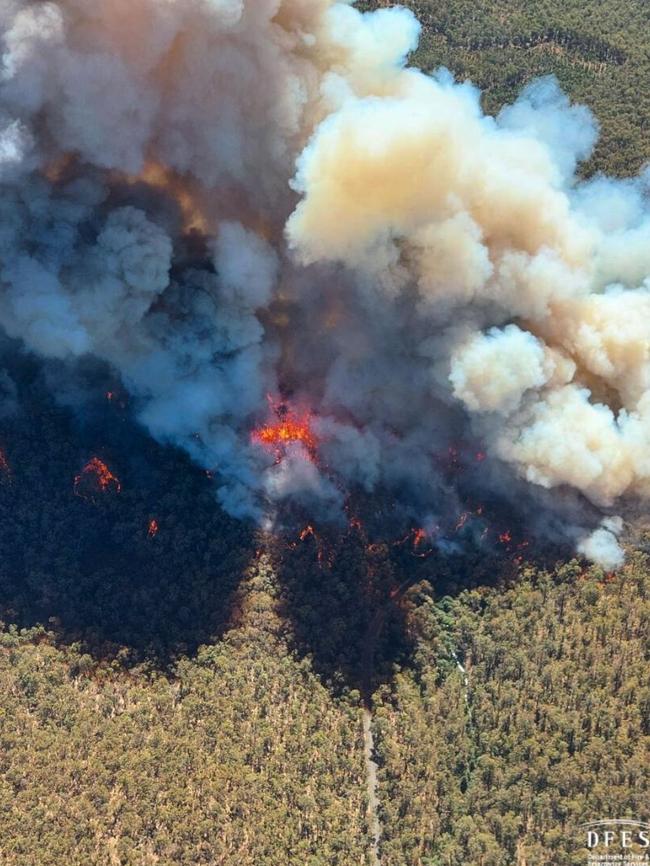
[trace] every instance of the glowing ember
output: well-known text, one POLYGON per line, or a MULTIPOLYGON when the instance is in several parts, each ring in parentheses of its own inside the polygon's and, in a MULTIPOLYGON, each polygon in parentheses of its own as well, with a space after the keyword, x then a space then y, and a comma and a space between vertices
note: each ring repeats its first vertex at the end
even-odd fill
POLYGON ((4 450, 0 449, 0 474, 6 478, 11 478, 11 469, 5 454, 4 450))
POLYGON ((499 534, 498 539, 500 543, 505 544, 509 544, 512 540, 512 535, 509 530, 505 530, 505 531, 499 534))
POLYGON ((251 435, 252 440, 275 454, 277 463, 281 460, 287 446, 293 443, 301 443, 312 458, 316 447, 316 441, 311 429, 311 417, 308 412, 300 415, 293 412, 284 404, 275 405, 270 401, 278 420, 255 429, 251 435))
POLYGON ((159 526, 158 522, 155 518, 149 519, 148 530, 148 538, 153 538, 157 535, 159 530, 159 526))
POLYGON ((413 538, 413 544, 414 548, 416 548, 425 542, 427 538, 427 534, 425 530, 421 528, 414 529, 413 538))
POLYGON ((300 543, 311 539, 316 547, 318 564, 321 568, 326 565, 331 567, 332 563, 331 556, 331 551, 328 551, 324 541, 311 524, 308 524, 301 532, 297 540, 288 544, 289 549, 293 550, 297 549, 300 543))
POLYGON ((104 462, 99 457, 92 457, 84 467, 79 475, 76 476, 74 482, 74 490, 75 494, 83 498, 92 498, 96 492, 105 493, 112 490, 118 494, 121 490, 121 485, 119 479, 112 473, 104 462))

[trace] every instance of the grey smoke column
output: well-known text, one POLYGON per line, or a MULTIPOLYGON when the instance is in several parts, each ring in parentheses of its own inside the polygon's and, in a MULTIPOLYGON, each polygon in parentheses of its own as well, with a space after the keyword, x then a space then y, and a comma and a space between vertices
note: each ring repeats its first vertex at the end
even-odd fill
POLYGON ((607 568, 620 565, 618 504, 645 500, 650 492, 650 227, 646 180, 576 182, 576 165, 590 153, 598 131, 588 110, 571 105, 552 79, 535 83, 495 118, 482 115, 477 91, 443 71, 433 77, 405 67, 405 57, 416 44, 420 28, 410 11, 393 9, 363 15, 344 2, 304 0, 63 0, 57 3, 8 0, 0 11, 0 327, 44 358, 98 357, 115 367, 135 399, 140 419, 158 439, 180 444, 204 467, 218 471, 220 500, 230 512, 272 525, 284 501, 336 520, 350 488, 393 490, 407 511, 443 535, 469 485, 485 496, 523 495, 535 530, 562 534, 607 568), (250 435, 270 414, 267 397, 283 391, 298 412, 310 413, 315 452, 300 441, 289 442, 279 460, 250 435), (487 455, 478 467, 461 463, 457 485, 440 466, 452 442, 487 455))

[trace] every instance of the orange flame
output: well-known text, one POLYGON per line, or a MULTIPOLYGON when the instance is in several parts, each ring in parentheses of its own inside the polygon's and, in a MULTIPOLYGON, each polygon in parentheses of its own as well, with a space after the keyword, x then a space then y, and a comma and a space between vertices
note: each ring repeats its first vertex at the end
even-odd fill
POLYGON ((159 526, 158 521, 154 518, 150 518, 148 526, 148 538, 153 538, 157 535, 159 530, 159 526))
POLYGON ((318 565, 322 568, 324 564, 332 566, 331 556, 328 552, 325 542, 317 532, 312 524, 308 524, 301 532, 297 540, 288 544, 289 549, 294 550, 298 548, 299 543, 304 542, 310 537, 316 545, 318 565))
POLYGON ((309 450, 314 447, 315 441, 311 432, 308 418, 300 419, 288 418, 283 421, 260 428, 253 433, 254 439, 262 444, 271 446, 284 445, 294 442, 302 442, 309 450))
POLYGON ((429 546, 428 549, 422 550, 421 551, 422 545, 426 544, 430 536, 424 528, 419 527, 414 529, 412 532, 412 551, 413 555, 422 558, 426 558, 433 554, 433 548, 429 546))
POLYGON ((309 413, 299 415, 293 412, 285 404, 274 405, 272 401, 270 401, 278 420, 255 429, 251 435, 252 441, 275 453, 277 463, 281 460, 287 446, 293 443, 301 443, 313 459, 316 446, 316 441, 311 429, 311 417, 309 413))
POLYGON ((121 484, 118 478, 112 473, 104 462, 99 457, 93 457, 86 463, 81 472, 74 478, 74 490, 75 494, 83 498, 93 498, 94 492, 105 493, 112 489, 117 493, 121 493, 121 484))
POLYGON ((418 528, 414 530, 413 537, 413 547, 416 548, 427 540, 427 532, 422 528, 418 528))
MULTIPOLYGON (((394 547, 401 547, 409 542, 411 543, 412 555, 421 558, 427 558, 435 552, 431 546, 424 550, 420 549, 428 540, 431 534, 421 527, 417 527, 412 529, 403 537, 392 543, 394 547)), ((368 545, 369 551, 374 545, 368 545)))

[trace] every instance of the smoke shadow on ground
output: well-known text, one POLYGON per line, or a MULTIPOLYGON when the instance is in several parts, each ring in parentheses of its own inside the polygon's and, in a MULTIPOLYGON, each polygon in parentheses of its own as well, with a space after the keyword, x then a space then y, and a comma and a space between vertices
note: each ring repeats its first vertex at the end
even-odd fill
MULTIPOLYGON (((181 655, 193 654, 201 643, 216 641, 229 626, 238 587, 261 542, 256 527, 227 516, 217 504, 214 481, 177 449, 156 444, 133 419, 133 407, 104 367, 90 364, 76 378, 67 371, 60 371, 61 388, 56 388, 57 369, 14 354, 3 361, 18 389, 15 414, 0 418, 0 446, 7 459, 9 473, 0 472, 0 618, 23 627, 41 624, 54 631, 61 642, 78 641, 96 657, 150 662, 165 669, 181 655), (99 457, 121 483, 102 492, 93 488, 93 479, 75 492, 74 481, 90 457, 99 457), (66 409, 53 401, 52 392, 70 405, 66 409)), ((516 570, 502 552, 464 544, 462 557, 414 547, 411 535, 384 540, 396 530, 389 499, 378 494, 359 507, 360 519, 350 525, 285 533, 270 541, 280 592, 280 611, 299 656, 309 656, 323 683, 335 693, 356 688, 368 701, 378 685, 391 679, 397 667, 410 661, 414 649, 408 621, 408 590, 426 580, 437 597, 502 582, 516 570)))
POLYGON ((201 643, 216 639, 228 624, 232 598, 240 577, 252 555, 254 528, 225 514, 217 504, 213 481, 178 450, 157 445, 133 420, 122 395, 99 377, 93 384, 98 397, 77 413, 54 404, 42 379, 42 370, 24 359, 14 381, 20 381, 19 412, 0 421, 0 442, 10 470, 0 480, 0 617, 22 627, 44 624, 66 643, 77 639, 95 656, 110 656, 124 647, 135 662, 145 658, 164 666, 180 654, 193 653, 201 643), (102 493, 91 478, 75 496, 74 478, 93 455, 103 460, 122 485, 119 494, 114 484, 102 493))
MULTIPOLYGON (((397 669, 413 661, 415 637, 409 619, 418 587, 427 587, 424 595, 440 599, 480 587, 505 587, 519 579, 520 567, 552 568, 559 557, 570 558, 571 552, 540 541, 529 547, 521 544, 523 526, 517 526, 516 517, 505 503, 493 503, 494 520, 513 526, 500 544, 486 543, 468 528, 453 554, 416 541, 418 537, 412 530, 393 535, 389 526, 374 527, 373 540, 369 540, 367 529, 373 520, 361 521, 345 530, 310 526, 302 531, 278 540, 277 573, 282 592, 282 616, 288 621, 297 653, 311 657, 315 671, 326 686, 336 693, 356 688, 368 705, 379 686, 391 680, 397 669)), ((498 539, 500 530, 492 529, 498 539)))
POLYGON ((392 678, 396 665, 408 658, 412 649, 404 612, 395 595, 399 588, 387 557, 385 545, 377 545, 371 552, 353 532, 340 537, 310 536, 279 558, 277 568, 281 594, 281 614, 289 624, 296 651, 312 659, 314 669, 325 685, 336 693, 356 688, 367 701, 378 684, 392 678))

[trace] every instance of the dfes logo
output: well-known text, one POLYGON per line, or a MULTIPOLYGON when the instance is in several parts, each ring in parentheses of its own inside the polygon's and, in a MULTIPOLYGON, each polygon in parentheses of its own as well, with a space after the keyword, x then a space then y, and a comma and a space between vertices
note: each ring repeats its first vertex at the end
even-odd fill
POLYGON ((591 851, 602 851, 614 849, 631 849, 642 850, 650 848, 650 824, 633 819, 601 819, 603 820, 592 821, 582 825, 586 833, 586 847, 591 851))

